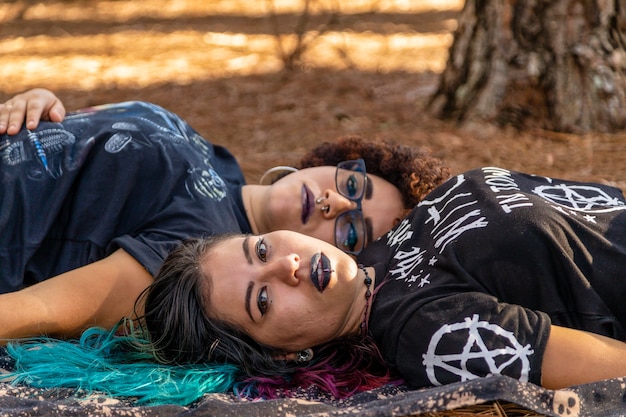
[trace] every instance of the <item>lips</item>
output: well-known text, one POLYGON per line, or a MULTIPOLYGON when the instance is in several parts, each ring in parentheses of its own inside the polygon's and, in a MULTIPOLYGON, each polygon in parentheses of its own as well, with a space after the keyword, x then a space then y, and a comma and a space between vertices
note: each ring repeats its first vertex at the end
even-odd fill
POLYGON ((311 260, 311 272, 310 277, 315 287, 322 293, 328 285, 330 281, 330 277, 332 272, 331 263, 327 256, 322 253, 314 255, 311 260))
POLYGON ((313 194, 307 186, 303 184, 301 193, 302 203, 302 208, 301 219, 303 224, 307 223, 311 216, 314 208, 314 198, 313 194))

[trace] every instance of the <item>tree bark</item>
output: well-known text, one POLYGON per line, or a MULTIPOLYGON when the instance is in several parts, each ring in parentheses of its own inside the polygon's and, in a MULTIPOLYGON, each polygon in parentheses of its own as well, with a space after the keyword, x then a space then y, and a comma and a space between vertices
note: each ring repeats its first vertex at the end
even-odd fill
POLYGON ((581 132, 591 131, 612 132, 626 127, 626 56, 624 32, 625 14, 622 0, 466 0, 450 50, 447 66, 441 76, 439 88, 429 103, 429 109, 438 117, 460 121, 483 120, 524 128, 535 127, 565 132, 581 132))

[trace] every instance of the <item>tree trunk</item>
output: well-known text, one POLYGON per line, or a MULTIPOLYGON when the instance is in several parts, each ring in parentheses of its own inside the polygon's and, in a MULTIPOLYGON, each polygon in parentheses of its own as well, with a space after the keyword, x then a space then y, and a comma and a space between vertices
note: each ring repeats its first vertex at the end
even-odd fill
POLYGON ((428 107, 438 117, 460 121, 481 120, 513 125, 519 128, 538 127, 557 131, 582 133, 588 131, 612 132, 626 127, 626 55, 624 33, 625 14, 623 0, 466 0, 449 54, 447 66, 440 79, 440 84, 428 107))

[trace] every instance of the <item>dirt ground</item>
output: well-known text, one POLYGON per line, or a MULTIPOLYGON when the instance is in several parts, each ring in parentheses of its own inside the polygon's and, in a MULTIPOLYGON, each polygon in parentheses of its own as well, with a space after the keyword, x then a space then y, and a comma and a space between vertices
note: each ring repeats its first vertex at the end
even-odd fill
POLYGON ((144 0, 140 1, 54 0, 39 3, 33 0, 13 0, 0 3, 0 101, 29 87, 44 86, 56 92, 69 109, 115 101, 140 100, 155 102, 179 114, 208 140, 227 146, 238 158, 250 182, 256 182, 266 167, 294 162, 303 151, 324 140, 352 133, 430 148, 435 155, 445 160, 455 172, 489 164, 544 175, 610 183, 626 189, 626 134, 589 134, 582 136, 543 131, 517 131, 488 124, 461 126, 431 118, 423 108, 437 85, 463 0, 356 0, 328 1, 326 12, 313 10, 304 39, 309 47, 296 71, 284 72, 275 34, 282 34, 283 47, 294 40, 295 26, 302 13, 302 0, 251 1, 241 0, 144 0), (270 17, 269 4, 275 5, 275 25, 270 17), (327 10, 337 12, 332 20, 327 10))

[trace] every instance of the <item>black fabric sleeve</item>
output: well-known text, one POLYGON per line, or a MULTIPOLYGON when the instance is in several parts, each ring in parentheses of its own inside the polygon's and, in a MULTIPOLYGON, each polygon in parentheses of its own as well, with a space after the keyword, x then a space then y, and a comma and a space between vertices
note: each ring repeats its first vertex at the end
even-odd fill
POLYGON ((452 295, 426 304, 407 316, 399 335, 395 361, 396 369, 406 380, 408 384, 418 387, 440 385, 500 374, 541 385, 541 366, 551 324, 549 317, 544 313, 534 311, 515 305, 501 303, 495 298, 487 294, 475 292, 452 295))

